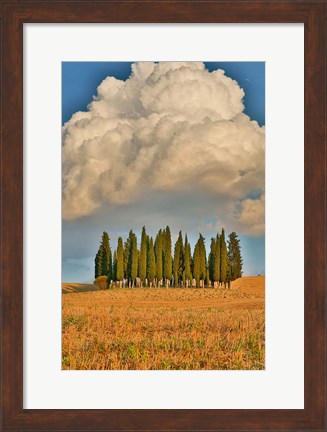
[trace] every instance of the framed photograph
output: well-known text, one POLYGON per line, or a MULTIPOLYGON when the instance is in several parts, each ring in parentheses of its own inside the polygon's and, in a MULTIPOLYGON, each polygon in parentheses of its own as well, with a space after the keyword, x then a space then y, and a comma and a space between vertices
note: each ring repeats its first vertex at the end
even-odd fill
POLYGON ((326 427, 326 332, 325 323, 326 267, 326 52, 325 33, 326 5, 324 1, 277 2, 207 1, 101 1, 25 1, 2 1, 1 100, 1 296, 1 417, 3 430, 154 430, 233 430, 324 431, 326 427))

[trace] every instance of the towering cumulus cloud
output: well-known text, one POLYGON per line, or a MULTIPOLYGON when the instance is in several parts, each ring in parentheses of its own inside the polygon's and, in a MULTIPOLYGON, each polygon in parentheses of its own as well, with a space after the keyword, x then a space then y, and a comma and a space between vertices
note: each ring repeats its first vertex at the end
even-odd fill
POLYGON ((133 64, 131 76, 124 82, 109 76, 99 85, 97 95, 89 105, 87 112, 76 112, 63 128, 63 218, 74 219, 92 214, 104 205, 118 206, 131 203, 163 191, 181 197, 191 189, 194 193, 206 194, 209 200, 217 205, 217 221, 219 217, 219 202, 228 203, 235 224, 258 235, 263 233, 264 225, 264 130, 243 113, 243 90, 221 70, 209 72, 202 63, 176 63, 170 62, 156 63, 145 62, 133 64), (255 191, 256 199, 251 198, 255 191))

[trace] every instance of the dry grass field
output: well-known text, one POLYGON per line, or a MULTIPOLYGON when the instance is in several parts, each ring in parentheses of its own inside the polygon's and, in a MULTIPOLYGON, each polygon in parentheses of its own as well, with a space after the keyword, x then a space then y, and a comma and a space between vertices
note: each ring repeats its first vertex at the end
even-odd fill
POLYGON ((205 288, 190 289, 172 288, 148 288, 120 289, 97 291, 95 285, 71 284, 63 284, 62 309, 62 369, 160 370, 165 369, 195 370, 199 369, 206 370, 264 369, 265 347, 264 341, 265 329, 264 306, 264 277, 244 277, 233 282, 232 290, 205 288))

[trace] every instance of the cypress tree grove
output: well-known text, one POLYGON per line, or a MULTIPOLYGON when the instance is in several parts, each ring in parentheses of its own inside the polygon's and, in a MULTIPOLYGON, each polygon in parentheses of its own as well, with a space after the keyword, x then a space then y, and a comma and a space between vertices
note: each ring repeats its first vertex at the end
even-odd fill
POLYGON ((141 286, 143 286, 143 281, 144 281, 146 277, 147 261, 147 237, 144 225, 142 229, 141 242, 140 254, 139 263, 139 276, 141 280, 141 286))
POLYGON ((221 235, 217 234, 216 238, 211 238, 210 252, 207 260, 204 236, 200 233, 193 252, 193 258, 191 252, 191 247, 186 233, 184 244, 181 230, 174 247, 174 255, 172 259, 172 247, 170 229, 168 225, 164 230, 160 229, 154 243, 152 237, 147 236, 145 226, 142 230, 140 251, 137 247, 137 237, 131 229, 124 244, 122 237, 118 237, 118 244, 112 259, 111 252, 109 234, 103 231, 101 242, 94 261, 94 274, 96 279, 100 276, 107 276, 108 282, 111 286, 111 281, 118 282, 120 287, 123 281, 128 280, 129 286, 141 286, 147 278, 151 286, 160 282, 164 279, 167 288, 173 276, 175 286, 191 286, 190 282, 194 276, 196 286, 205 287, 211 281, 216 289, 218 283, 230 286, 232 281, 242 276, 242 261, 240 241, 236 233, 232 232, 229 236, 227 248, 225 237, 225 232, 223 228, 221 235))
POLYGON ((151 289, 153 282, 153 281, 156 275, 156 268, 155 255, 153 241, 152 236, 148 242, 147 255, 147 277, 149 281, 150 287, 151 289))
POLYGON ((225 232, 223 228, 222 229, 222 230, 220 238, 220 282, 224 284, 224 287, 226 287, 227 278, 228 264, 228 256, 225 238, 225 232))
POLYGON ((118 282, 119 280, 120 284, 120 288, 121 287, 121 281, 123 280, 124 276, 124 254, 123 241, 121 237, 118 238, 117 255, 117 268, 116 277, 118 282))
POLYGON ((174 282, 175 288, 177 285, 178 287, 180 282, 183 278, 184 256, 182 232, 180 230, 178 238, 175 244, 174 253, 174 259, 173 263, 174 273, 174 282))
POLYGON ((159 287, 159 283, 162 279, 163 275, 163 237, 162 230, 160 229, 156 237, 155 244, 155 248, 156 268, 156 274, 157 284, 159 287))
POLYGON ((168 288, 170 281, 172 277, 172 258, 171 247, 172 249, 171 240, 171 235, 169 226, 168 225, 164 231, 164 239, 163 256, 164 260, 163 261, 163 275, 166 281, 166 287, 168 288))
POLYGON ((228 250, 229 270, 230 282, 238 278, 242 277, 242 267, 243 263, 240 246, 240 241, 236 233, 232 232, 229 236, 228 245, 228 250))

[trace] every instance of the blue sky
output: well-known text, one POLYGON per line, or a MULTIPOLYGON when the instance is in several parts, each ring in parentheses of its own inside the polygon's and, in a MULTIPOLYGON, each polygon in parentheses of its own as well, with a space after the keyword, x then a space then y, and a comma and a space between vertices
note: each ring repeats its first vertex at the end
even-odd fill
MULTIPOLYGON (((202 232, 206 240, 207 249, 209 249, 210 238, 215 232, 219 231, 224 222, 220 223, 212 218, 215 209, 209 204, 207 217, 197 216, 197 222, 186 221, 185 228, 178 225, 184 210, 179 209, 178 205, 183 199, 183 207, 188 208, 186 202, 192 202, 192 196, 184 194, 178 198, 167 197, 163 194, 161 201, 174 208, 162 223, 154 222, 153 213, 149 212, 149 217, 142 216, 141 206, 137 203, 117 207, 109 203, 105 203, 97 210, 82 217, 63 219, 62 230, 62 281, 79 282, 89 282, 93 280, 93 260, 98 247, 101 234, 103 230, 109 231, 112 247, 116 247, 118 235, 126 236, 131 227, 139 236, 144 223, 148 228, 150 235, 154 235, 158 229, 168 224, 172 227, 173 239, 178 229, 187 230, 192 247, 197 239, 198 232, 202 232)), ((132 63, 92 62, 63 62, 62 67, 62 123, 67 122, 75 112, 88 110, 88 106, 97 92, 97 88, 108 75, 124 81, 130 77, 132 63)), ((235 80, 244 91, 244 113, 261 126, 265 125, 265 64, 261 62, 211 62, 204 65, 210 72, 220 69, 225 70, 225 75, 235 80)), ((263 234, 251 234, 251 230, 240 234, 244 265, 244 274, 249 275, 264 274, 265 268, 265 240, 263 234)), ((240 204, 258 193, 254 189, 240 200, 240 204)), ((206 206, 205 193, 200 204, 202 208, 206 206)), ((222 215, 223 220, 229 216, 222 215)), ((194 207, 190 206, 190 214, 194 207)))

